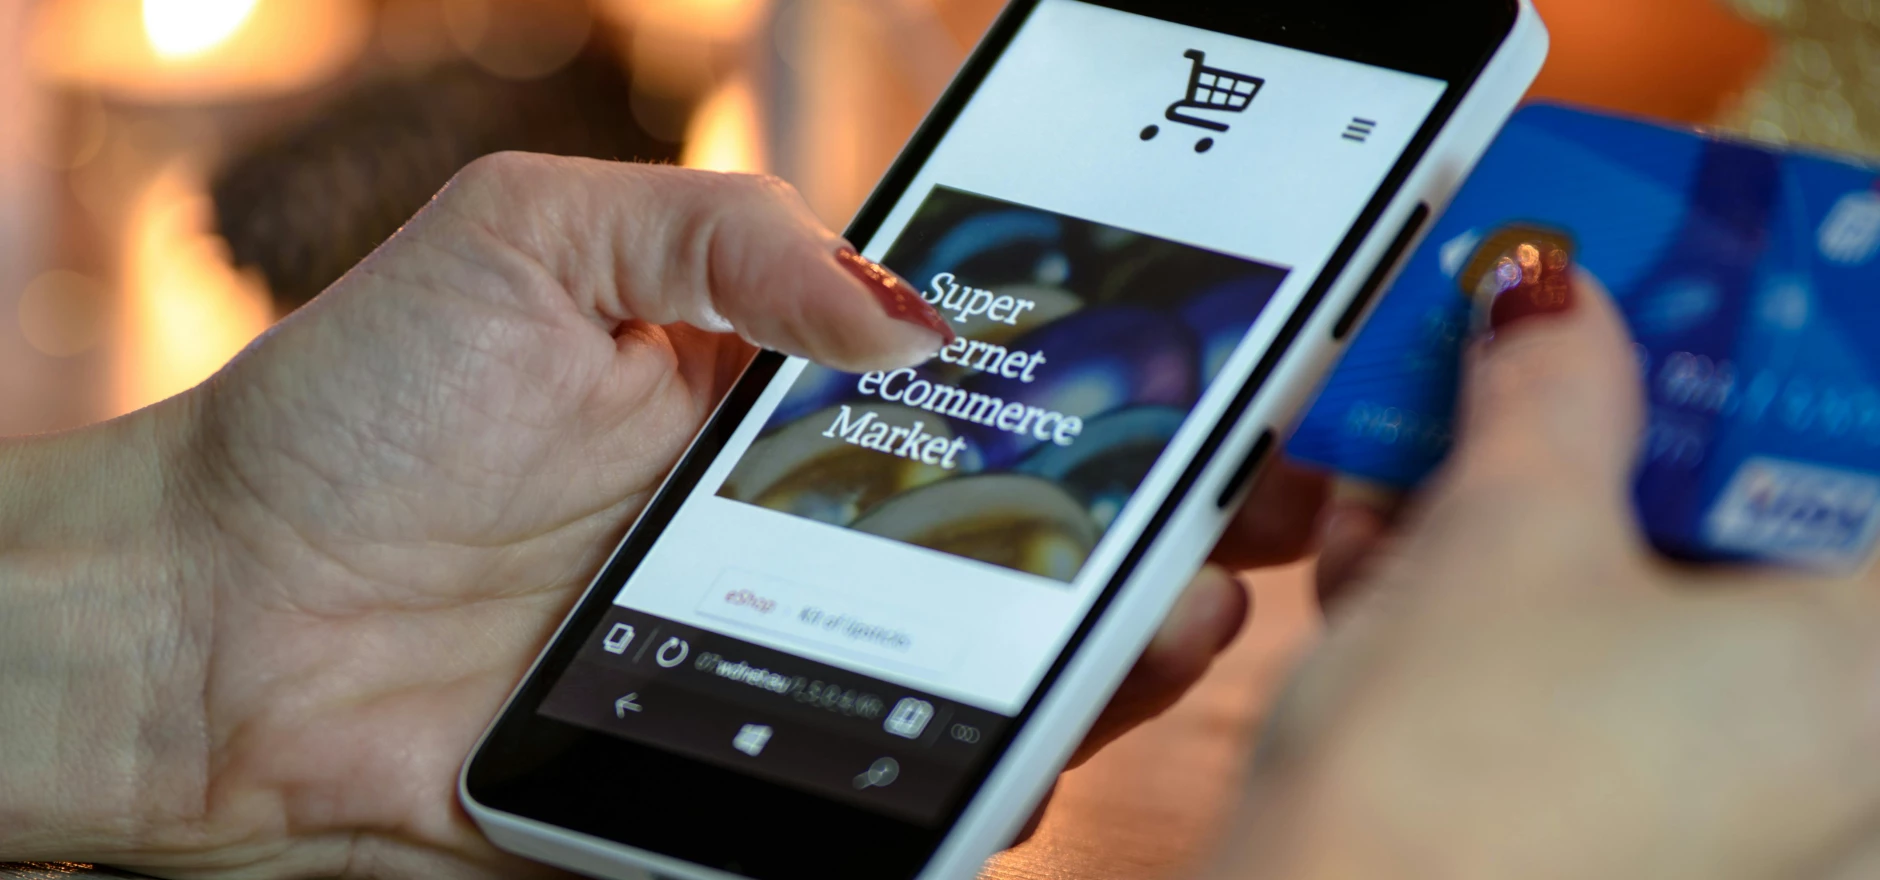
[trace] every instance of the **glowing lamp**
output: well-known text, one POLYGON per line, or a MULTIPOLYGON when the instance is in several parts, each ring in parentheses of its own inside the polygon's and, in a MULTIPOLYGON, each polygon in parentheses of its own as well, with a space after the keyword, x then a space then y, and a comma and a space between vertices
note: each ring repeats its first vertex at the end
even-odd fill
POLYGON ((39 6, 27 46, 28 67, 40 80, 99 92, 130 101, 158 104, 256 99, 303 90, 334 75, 356 57, 370 37, 371 16, 364 0, 49 0, 39 6))

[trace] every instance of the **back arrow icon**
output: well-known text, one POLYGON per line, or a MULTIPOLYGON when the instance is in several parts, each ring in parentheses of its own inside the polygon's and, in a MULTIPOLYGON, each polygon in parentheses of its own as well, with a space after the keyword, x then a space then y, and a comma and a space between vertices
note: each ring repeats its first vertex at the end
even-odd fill
POLYGON ((618 699, 615 703, 617 717, 624 719, 627 712, 640 713, 642 708, 636 701, 638 696, 637 692, 632 692, 618 699))

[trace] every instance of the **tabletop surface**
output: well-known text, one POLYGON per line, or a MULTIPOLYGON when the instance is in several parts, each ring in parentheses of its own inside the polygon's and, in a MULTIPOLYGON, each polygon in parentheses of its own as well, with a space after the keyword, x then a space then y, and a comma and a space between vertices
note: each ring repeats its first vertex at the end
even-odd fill
MULTIPOLYGON (((1238 796, 1254 733, 1295 652, 1318 627, 1309 595, 1309 568, 1301 566, 1247 577, 1256 597, 1254 621, 1191 694, 1165 716, 1122 739, 1085 766, 1066 775, 1036 837, 990 862, 980 880, 1172 880, 1192 876, 1220 833, 1238 796)), ((85 864, 0 865, 0 880, 59 880, 138 877, 142 876, 85 864)))

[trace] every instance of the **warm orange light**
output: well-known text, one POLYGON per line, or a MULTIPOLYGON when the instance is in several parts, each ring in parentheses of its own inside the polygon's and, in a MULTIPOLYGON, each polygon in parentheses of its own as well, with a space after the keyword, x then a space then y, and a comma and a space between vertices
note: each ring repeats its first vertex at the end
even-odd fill
POLYGON ((604 13, 642 29, 652 29, 697 40, 728 42, 747 37, 759 22, 769 5, 768 0, 601 0, 599 5, 604 13))
POLYGON ((570 62, 588 41, 592 28, 592 14, 586 0, 530 0, 526 3, 511 3, 498 0, 445 0, 442 9, 445 26, 457 48, 482 68, 505 79, 530 80, 550 75, 570 62))
POLYGON ((201 54, 228 40, 249 18, 258 0, 142 0, 142 21, 147 38, 159 57, 182 58, 201 54))
POLYGON ((51 270, 30 281, 22 292, 17 303, 18 327, 28 343, 40 353, 55 357, 70 357, 91 350, 103 335, 110 316, 110 299, 106 287, 87 276, 67 270, 51 270))
POLYGON ((40 79, 117 98, 146 103, 194 103, 259 98, 302 90, 334 76, 357 57, 369 38, 372 13, 366 0, 45 0, 37 5, 26 48, 27 68, 40 79))
MULTIPOLYGON (((769 5, 768 0, 605 0, 600 9, 619 20, 632 39, 627 55, 631 60, 634 92, 660 100, 692 104, 716 84, 725 71, 725 59, 742 53, 738 46, 753 36, 769 5)), ((648 130, 662 131, 657 124, 648 130)))
POLYGON ((767 163, 762 141, 759 111, 753 90, 747 79, 732 79, 713 92, 696 110, 689 124, 680 161, 687 167, 719 171, 754 172, 767 170, 767 163))
POLYGON ((261 282, 230 267, 223 242, 208 232, 212 208, 198 176, 185 165, 176 165, 162 171, 132 205, 126 237, 122 356, 118 360, 115 409, 123 413, 154 403, 191 387, 210 376, 272 322, 272 307, 261 282))

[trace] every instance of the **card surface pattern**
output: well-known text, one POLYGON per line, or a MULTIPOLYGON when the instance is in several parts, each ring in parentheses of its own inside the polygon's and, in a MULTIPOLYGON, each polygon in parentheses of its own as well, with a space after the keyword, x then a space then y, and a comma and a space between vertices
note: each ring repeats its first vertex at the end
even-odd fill
POLYGON ((1838 158, 1793 153, 1554 106, 1530 106, 1516 115, 1376 312, 1294 437, 1288 451, 1296 458, 1394 488, 1412 488, 1438 466, 1449 449, 1461 351, 1472 315, 1455 278, 1486 237, 1513 223, 1559 229, 1574 237, 1577 263, 1611 290, 1631 330, 1651 409, 1634 492, 1639 520, 1659 550, 1680 558, 1847 568, 1867 560, 1880 522, 1880 186, 1875 169, 1838 158))

